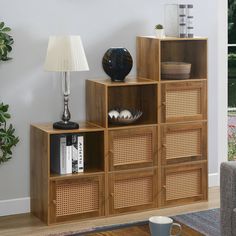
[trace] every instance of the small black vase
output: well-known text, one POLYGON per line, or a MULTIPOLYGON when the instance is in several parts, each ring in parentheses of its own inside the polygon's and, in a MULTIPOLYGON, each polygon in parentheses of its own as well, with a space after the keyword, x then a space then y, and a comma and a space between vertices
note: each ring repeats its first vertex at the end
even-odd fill
POLYGON ((102 63, 104 71, 105 71, 108 76, 110 76, 112 81, 124 81, 125 78, 128 74, 132 68, 133 64, 133 61, 131 56, 129 52, 126 48, 111 48, 106 51, 106 52, 103 57, 102 63))

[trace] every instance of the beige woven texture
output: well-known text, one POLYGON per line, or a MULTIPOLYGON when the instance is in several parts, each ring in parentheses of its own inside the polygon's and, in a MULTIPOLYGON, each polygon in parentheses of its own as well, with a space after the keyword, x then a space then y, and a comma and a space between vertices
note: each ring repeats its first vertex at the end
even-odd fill
POLYGON ((142 205, 147 204, 152 202, 153 196, 153 179, 150 175, 150 177, 135 178, 122 180, 115 181, 114 186, 114 207, 115 209, 128 207, 142 205))
POLYGON ((168 118, 172 117, 187 116, 191 116, 195 115, 200 114, 200 98, 201 94, 200 89, 196 89, 192 90, 185 90, 167 91, 166 96, 166 117, 168 118))
POLYGON ((82 182, 80 183, 72 183, 68 184, 64 183, 62 184, 58 184, 56 187, 56 216, 63 216, 76 214, 89 212, 94 211, 99 209, 99 183, 97 182, 82 182))
POLYGON ((136 163, 152 161, 153 145, 152 146, 153 141, 151 132, 147 133, 131 135, 129 136, 120 136, 114 137, 113 143, 113 147, 114 153, 113 160, 114 166, 116 166, 128 164, 134 164, 136 163))
POLYGON ((200 194, 201 188, 200 189, 201 179, 201 174, 200 170, 192 170, 194 171, 183 172, 168 174, 166 177, 166 200, 172 200, 190 197, 193 197, 200 194))
POLYGON ((184 130, 186 131, 171 132, 166 134, 166 158, 169 159, 173 159, 182 157, 195 156, 200 155, 201 151, 201 131, 199 130, 184 130))

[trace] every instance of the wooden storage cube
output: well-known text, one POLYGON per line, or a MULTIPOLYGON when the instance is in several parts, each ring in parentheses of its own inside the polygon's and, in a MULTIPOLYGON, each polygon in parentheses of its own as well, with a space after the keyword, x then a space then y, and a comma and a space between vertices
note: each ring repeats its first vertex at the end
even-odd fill
POLYGON ((161 62, 184 62, 191 63, 191 70, 190 79, 207 79, 207 38, 193 38, 189 39, 183 38, 168 38, 159 39, 155 37, 151 36, 141 36, 137 38, 137 76, 144 77, 152 80, 161 81, 161 62))
MULTIPOLYGON (((56 148, 60 150, 59 144, 60 145, 59 141, 58 141, 61 135, 76 135, 83 136, 84 138, 84 173, 105 171, 104 170, 104 131, 98 131, 94 132, 85 132, 75 133, 55 134, 51 134, 50 137, 50 159, 54 158, 58 158, 60 157, 55 157, 55 155, 60 155, 60 151, 55 152, 55 148, 56 148)), ((55 173, 54 174, 51 170, 51 177, 54 177, 59 175, 55 173)), ((52 162, 49 164, 52 165, 52 162)))
MULTIPOLYGON (((143 112, 142 116, 134 123, 130 125, 149 124, 157 124, 157 84, 143 85, 139 85, 125 86, 125 83, 124 86, 113 86, 108 88, 108 112, 115 108, 119 108, 133 110, 138 110, 143 112)), ((109 127, 114 127, 114 124, 109 124, 108 123, 109 127)))
POLYGON ((109 79, 101 80, 86 80, 86 119, 90 122, 106 128, 109 127, 120 126, 124 124, 113 125, 108 123, 108 111, 115 109, 120 109, 139 110, 143 112, 143 114, 140 119, 129 125, 150 124, 157 124, 157 83, 158 82, 143 78, 126 78, 124 82, 113 82, 109 79))
POLYGON ((63 221, 84 218, 91 217, 100 216, 104 215, 104 179, 103 175, 96 175, 98 176, 86 177, 79 177, 75 179, 64 180, 50 181, 50 194, 51 198, 50 205, 50 223, 62 222, 63 221))
POLYGON ((156 125, 151 127, 139 128, 134 128, 114 130, 109 131, 109 138, 108 136, 109 144, 109 156, 110 170, 114 170, 134 168, 143 167, 150 167, 157 164, 157 129, 156 125))
POLYGON ((161 151, 162 163, 163 165, 180 163, 201 160, 207 160, 207 122, 195 122, 190 124, 183 124, 161 125, 161 151))
POLYGON ((191 63, 191 73, 190 78, 193 79, 206 79, 207 77, 207 40, 203 39, 204 40, 170 40, 166 39, 161 41, 161 62, 184 62, 191 63))
POLYGON ((110 214, 116 214, 124 212, 136 211, 151 208, 157 207, 157 173, 156 169, 149 168, 145 170, 125 171, 117 173, 113 173, 109 174, 109 191, 110 195, 109 206, 109 210, 110 214))
POLYGON ((202 200, 207 200, 207 191, 208 187, 207 178, 207 166, 206 162, 199 164, 193 164, 193 163, 186 165, 167 166, 162 168, 162 197, 161 201, 163 206, 170 205, 175 205, 192 202, 202 200))
POLYGON ((162 123, 167 122, 191 121, 194 120, 203 120, 207 118, 207 100, 206 81, 196 81, 192 82, 188 82, 166 83, 162 84, 161 105, 161 116, 162 123))

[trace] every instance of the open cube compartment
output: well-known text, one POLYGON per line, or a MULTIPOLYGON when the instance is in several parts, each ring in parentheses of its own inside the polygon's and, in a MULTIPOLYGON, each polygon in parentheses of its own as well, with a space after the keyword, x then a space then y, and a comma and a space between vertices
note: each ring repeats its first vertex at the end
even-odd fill
POLYGON ((193 40, 189 39, 191 40, 169 40, 171 41, 165 40, 161 41, 161 62, 182 62, 191 63, 191 70, 190 79, 206 79, 207 77, 207 69, 206 65, 207 59, 207 40, 193 40))
MULTIPOLYGON (((141 85, 123 86, 115 87, 117 86, 108 87, 108 111, 119 108, 123 109, 134 110, 138 110, 143 112, 142 116, 136 121, 129 125, 146 124, 157 124, 157 84, 150 84, 148 85, 141 85)), ((108 122, 108 126, 110 127, 117 126, 108 122)))
MULTIPOLYGON (((65 136, 74 135, 83 136, 84 138, 84 143, 83 147, 84 149, 84 171, 78 174, 80 174, 94 172, 103 172, 104 170, 104 132, 102 131, 96 131, 92 132, 77 133, 55 134, 51 134, 50 137, 50 167, 53 163, 52 159, 55 158, 61 158, 57 155, 60 155, 60 137, 65 136)), ((50 173, 52 177, 58 176, 60 174, 52 172, 52 168, 50 168, 50 173)))

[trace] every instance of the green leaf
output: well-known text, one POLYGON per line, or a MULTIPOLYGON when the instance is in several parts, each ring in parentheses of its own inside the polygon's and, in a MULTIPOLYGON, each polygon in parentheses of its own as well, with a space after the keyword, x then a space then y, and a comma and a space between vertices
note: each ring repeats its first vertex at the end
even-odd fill
POLYGON ((2 109, 0 106, 0 110, 4 111, 2 112, 7 112, 9 108, 9 105, 3 105, 2 103, 2 109))
POLYGON ((12 47, 8 45, 6 45, 8 52, 11 52, 12 51, 12 47))
POLYGON ((10 27, 6 27, 2 29, 2 32, 10 32, 11 30, 11 28, 10 27))
POLYGON ((0 28, 1 30, 4 26, 5 25, 4 22, 0 22, 0 28))
POLYGON ((9 113, 5 113, 4 116, 6 119, 10 119, 11 117, 9 113))

